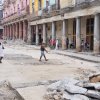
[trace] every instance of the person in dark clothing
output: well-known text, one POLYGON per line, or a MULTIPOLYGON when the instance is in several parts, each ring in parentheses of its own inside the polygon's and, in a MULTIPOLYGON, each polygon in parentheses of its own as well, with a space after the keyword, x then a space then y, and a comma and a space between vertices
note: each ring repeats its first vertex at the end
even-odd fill
POLYGON ((43 42, 40 49, 41 51, 41 55, 39 61, 41 61, 43 55, 45 59, 45 61, 47 61, 46 57, 44 52, 46 51, 48 54, 48 52, 45 48, 45 44, 43 42))
POLYGON ((67 37, 66 42, 66 47, 68 50, 69 44, 69 39, 67 37))

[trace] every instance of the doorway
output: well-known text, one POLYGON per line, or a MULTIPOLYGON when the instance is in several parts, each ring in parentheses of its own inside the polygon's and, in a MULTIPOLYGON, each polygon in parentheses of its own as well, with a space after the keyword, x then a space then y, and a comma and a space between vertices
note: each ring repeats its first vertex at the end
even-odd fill
POLYGON ((94 39, 93 41, 94 35, 94 18, 89 18, 88 20, 87 18, 86 25, 86 42, 90 43, 89 44, 89 50, 93 50, 93 45, 94 39))

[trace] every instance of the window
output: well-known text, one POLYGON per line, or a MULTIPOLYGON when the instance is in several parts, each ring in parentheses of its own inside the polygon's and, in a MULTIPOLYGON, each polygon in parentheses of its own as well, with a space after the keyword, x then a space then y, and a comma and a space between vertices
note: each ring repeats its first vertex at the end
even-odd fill
POLYGON ((87 24, 86 22, 87 29, 87 33, 88 35, 93 34, 94 28, 94 19, 92 18, 88 19, 87 20, 87 24))
POLYGON ((93 41, 94 29, 94 18, 89 18, 88 20, 87 18, 86 27, 86 41, 89 43, 90 47, 90 48, 88 49, 93 50, 93 41))

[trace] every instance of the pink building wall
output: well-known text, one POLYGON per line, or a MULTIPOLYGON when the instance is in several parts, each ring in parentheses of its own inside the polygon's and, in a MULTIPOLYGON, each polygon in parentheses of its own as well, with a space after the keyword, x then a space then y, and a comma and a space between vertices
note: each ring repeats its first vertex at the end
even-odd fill
POLYGON ((7 17, 15 13, 19 14, 20 13, 24 10, 27 10, 24 8, 26 8, 28 4, 29 6, 29 0, 16 0, 16 1, 13 5, 12 3, 7 7, 3 10, 3 18, 7 17))

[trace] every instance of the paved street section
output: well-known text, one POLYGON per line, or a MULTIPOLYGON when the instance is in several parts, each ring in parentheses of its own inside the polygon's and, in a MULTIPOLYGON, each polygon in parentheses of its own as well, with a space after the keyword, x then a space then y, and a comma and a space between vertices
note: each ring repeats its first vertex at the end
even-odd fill
MULTIPOLYGON (((39 61, 40 53, 39 47, 30 46, 26 45, 10 45, 6 44, 4 50, 5 56, 2 62, 4 63, 0 64, 0 81, 7 80, 11 82, 12 86, 16 88, 21 95, 26 99, 24 100, 42 100, 43 95, 44 95, 46 90, 46 86, 54 81, 55 81, 66 78, 66 77, 73 78, 82 79, 87 80, 88 76, 93 73, 99 72, 100 70, 99 63, 87 61, 86 60, 78 59, 77 58, 68 56, 73 54, 75 53, 72 53, 64 51, 63 52, 59 50, 60 51, 53 51, 48 48, 46 49, 50 52, 45 54, 48 60, 49 61, 45 61, 44 58, 43 58, 41 62, 39 61), (57 53, 61 53, 60 55, 57 53), (65 55, 66 53, 66 57, 65 55)), ((92 57, 96 57, 97 56, 88 55, 92 57)), ((83 54, 82 54, 78 54, 80 55, 87 56, 83 54)))

